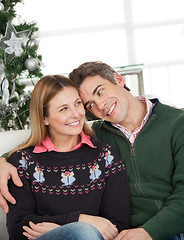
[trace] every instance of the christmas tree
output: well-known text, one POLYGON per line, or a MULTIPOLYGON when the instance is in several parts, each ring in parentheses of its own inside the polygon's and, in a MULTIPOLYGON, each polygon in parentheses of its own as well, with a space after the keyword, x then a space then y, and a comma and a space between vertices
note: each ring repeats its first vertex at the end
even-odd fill
POLYGON ((31 93, 26 93, 25 89, 25 85, 21 84, 21 79, 33 79, 42 77, 41 68, 41 63, 42 57, 37 53, 38 47, 38 42, 35 37, 38 30, 36 23, 27 23, 25 20, 15 26, 13 23, 16 18, 16 12, 14 8, 17 3, 21 3, 23 0, 0 0, 0 127, 5 130, 14 129, 22 129, 29 125, 29 111, 30 97, 31 93))

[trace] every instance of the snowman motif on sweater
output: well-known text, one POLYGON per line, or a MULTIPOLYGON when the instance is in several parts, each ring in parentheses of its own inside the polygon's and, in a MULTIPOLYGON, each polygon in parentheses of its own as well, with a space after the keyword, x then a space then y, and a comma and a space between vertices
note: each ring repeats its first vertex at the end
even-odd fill
POLYGON ((23 167, 21 168, 27 169, 28 168, 28 164, 26 159, 23 155, 22 157, 23 158, 19 160, 19 163, 22 164, 18 167, 20 168, 23 167))
POLYGON ((36 165, 35 169, 35 173, 34 171, 33 175, 36 180, 32 181, 34 182, 38 182, 43 183, 45 180, 43 172, 40 167, 37 167, 36 165))
POLYGON ((90 169, 90 177, 89 178, 93 181, 99 178, 102 172, 101 171, 100 169, 99 171, 99 166, 100 165, 97 164, 93 165, 90 169))
POLYGON ((114 156, 112 156, 110 151, 108 150, 109 151, 105 153, 105 157, 104 158, 106 162, 105 163, 105 167, 107 167, 111 165, 114 158, 114 156))
POLYGON ((76 179, 74 176, 74 172, 73 171, 69 172, 71 171, 65 171, 65 172, 61 174, 61 178, 62 176, 61 181, 63 183, 65 183, 61 186, 68 186, 73 184, 73 183, 76 179))

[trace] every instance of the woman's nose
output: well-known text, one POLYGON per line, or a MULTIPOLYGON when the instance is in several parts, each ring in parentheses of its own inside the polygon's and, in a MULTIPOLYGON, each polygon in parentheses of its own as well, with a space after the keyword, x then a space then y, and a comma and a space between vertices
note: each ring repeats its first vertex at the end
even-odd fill
POLYGON ((71 114, 72 116, 77 118, 80 114, 78 110, 74 108, 74 110, 73 108, 71 114))

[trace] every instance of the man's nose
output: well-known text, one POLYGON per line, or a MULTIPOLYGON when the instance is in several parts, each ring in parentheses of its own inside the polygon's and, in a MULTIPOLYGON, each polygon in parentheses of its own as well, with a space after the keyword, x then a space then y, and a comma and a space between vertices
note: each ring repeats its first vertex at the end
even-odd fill
POLYGON ((98 109, 100 110, 104 110, 104 109, 106 105, 106 101, 104 100, 98 100, 96 103, 98 109))

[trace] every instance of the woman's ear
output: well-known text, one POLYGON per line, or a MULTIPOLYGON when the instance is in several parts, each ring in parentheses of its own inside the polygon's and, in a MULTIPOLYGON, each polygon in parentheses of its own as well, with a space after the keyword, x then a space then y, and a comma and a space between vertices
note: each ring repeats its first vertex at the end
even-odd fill
POLYGON ((115 83, 121 87, 124 87, 125 83, 124 78, 120 75, 116 73, 113 73, 115 82, 117 82, 115 83))
POLYGON ((49 124, 49 122, 47 118, 45 116, 44 119, 44 125, 48 126, 49 124))

